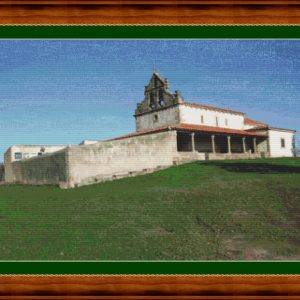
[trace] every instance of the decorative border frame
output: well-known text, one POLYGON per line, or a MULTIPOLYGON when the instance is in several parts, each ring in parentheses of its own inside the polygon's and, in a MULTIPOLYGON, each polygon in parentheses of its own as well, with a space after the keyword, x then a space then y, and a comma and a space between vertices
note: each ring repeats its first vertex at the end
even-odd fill
POLYGON ((0 0, 0 24, 66 24, 70 25, 75 24, 121 25, 148 24, 182 25, 191 24, 197 25, 202 24, 208 25, 217 24, 225 24, 229 25, 242 24, 300 24, 300 0, 0 0))
MULTIPOLYGON (((127 26, 127 35, 132 36, 131 26, 140 31, 135 37, 139 37, 147 29, 147 25, 182 25, 186 26, 203 25, 224 25, 231 38, 238 37, 233 28, 226 25, 272 25, 264 28, 266 37, 271 30, 277 31, 277 36, 282 38, 285 31, 277 30, 276 25, 284 25, 297 26, 290 37, 295 38, 300 38, 300 0, 0 0, 0 25, 4 26, 6 30, 0 27, 0 37, 13 38, 22 36, 40 38, 43 34, 40 25, 64 25, 63 29, 55 26, 48 29, 50 37, 56 38, 60 36, 61 29, 67 31, 65 26, 76 25, 78 34, 83 34, 82 30, 96 28, 94 25, 110 25, 115 32, 119 32, 119 38, 124 37, 124 32, 117 25, 127 26), (10 25, 34 25, 30 27, 25 26, 21 32, 10 25)), ((45 274, 42 263, 39 272, 45 275, 29 274, 18 275, 16 271, 0 275, 0 299, 134 299, 187 299, 287 299, 300 300, 300 275, 276 275, 232 274, 216 275, 204 275, 200 272, 196 275, 164 275, 160 274, 142 275, 135 275, 123 274, 113 275, 109 274, 91 275, 72 274, 58 275, 45 274)), ((175 37, 181 38, 179 28, 169 27, 174 33, 175 37)), ((256 36, 253 27, 250 31, 250 38, 256 36)), ((199 28, 189 29, 193 36, 199 28)), ((204 27, 204 34, 210 35, 211 31, 206 32, 204 27)), ((297 262, 292 270, 297 269, 297 262)), ((300 269, 295 273, 300 274, 300 269)), ((6 265, 5 270, 10 269, 6 265)))
POLYGON ((52 276, 48 275, 13 275, 15 276, 2 275, 0 278, 0 299, 84 299, 107 299, 132 299, 147 300, 151 299, 170 300, 188 300, 205 299, 209 300, 226 299, 271 299, 300 300, 300 277, 289 275, 205 275, 198 276, 192 275, 76 275, 56 275, 52 276))

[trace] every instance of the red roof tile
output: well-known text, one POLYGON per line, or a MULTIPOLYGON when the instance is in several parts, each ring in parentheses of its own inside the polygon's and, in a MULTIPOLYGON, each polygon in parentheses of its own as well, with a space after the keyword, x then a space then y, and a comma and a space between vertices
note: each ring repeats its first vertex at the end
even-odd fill
POLYGON ((266 136, 263 134, 261 134, 249 131, 225 128, 209 126, 198 125, 190 124, 175 124, 173 125, 165 126, 146 130, 135 132, 125 135, 108 140, 109 141, 117 140, 122 139, 149 134, 157 132, 160 132, 170 130, 180 130, 198 132, 220 133, 227 134, 234 134, 248 136, 266 136))
POLYGON ((261 130, 265 130, 269 129, 269 126, 266 124, 259 124, 261 125, 257 125, 252 128, 246 129, 246 131, 252 131, 261 130))
POLYGON ((297 131, 292 129, 278 128, 272 127, 268 125, 264 124, 265 125, 257 126, 256 126, 252 128, 246 129, 246 131, 251 131, 251 132, 255 131, 264 130, 275 130, 289 132, 294 133, 297 131))
POLYGON ((181 102, 183 103, 178 103, 167 106, 160 108, 155 109, 141 113, 136 114, 133 116, 138 116, 151 113, 162 110, 168 109, 175 106, 182 105, 192 107, 199 108, 216 111, 241 115, 245 115, 245 113, 233 110, 217 107, 200 104, 188 102, 181 102))
POLYGON ((120 139, 129 138, 142 135, 149 134, 154 132, 158 132, 168 130, 168 126, 164 126, 162 127, 161 127, 145 130, 135 132, 124 135, 114 138, 107 140, 108 141, 118 140, 120 139))
POLYGON ((268 129, 272 130, 276 130, 289 132, 296 133, 297 131, 293 129, 289 129, 274 127, 268 127, 268 129))
POLYGON ((218 127, 211 126, 207 126, 190 124, 179 124, 177 125, 176 125, 174 129, 180 130, 179 129, 191 131, 209 132, 216 133, 226 133, 230 134, 247 135, 262 135, 250 132, 243 130, 234 129, 218 127))
POLYGON ((256 126, 257 125, 267 125, 265 123, 257 121, 254 120, 249 118, 245 118, 245 123, 248 124, 256 126))
POLYGON ((297 131, 293 129, 289 129, 274 127, 272 127, 268 125, 266 125, 262 126, 264 125, 252 128, 246 130, 248 131, 252 131, 263 130, 272 130, 279 131, 290 132, 294 133, 297 132, 297 131))
POLYGON ((223 112, 227 113, 231 113, 236 114, 245 115, 245 113, 233 110, 217 107, 211 106, 200 104, 187 102, 179 103, 179 104, 182 105, 193 107, 206 109, 211 110, 223 112))

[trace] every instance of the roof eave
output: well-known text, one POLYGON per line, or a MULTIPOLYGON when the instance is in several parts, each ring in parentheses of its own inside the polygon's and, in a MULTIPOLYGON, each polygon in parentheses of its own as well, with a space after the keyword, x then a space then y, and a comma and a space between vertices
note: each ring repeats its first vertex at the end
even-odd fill
POLYGON ((267 129, 272 130, 278 130, 290 132, 296 133, 297 131, 293 129, 278 128, 276 127, 270 127, 267 129))

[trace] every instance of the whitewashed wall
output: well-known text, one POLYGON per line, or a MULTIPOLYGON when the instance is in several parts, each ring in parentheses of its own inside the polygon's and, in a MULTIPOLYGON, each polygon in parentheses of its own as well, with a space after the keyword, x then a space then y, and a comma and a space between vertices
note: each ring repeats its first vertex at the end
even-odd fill
POLYGON ((245 122, 243 130, 244 129, 245 130, 249 129, 254 128, 254 126, 246 123, 245 122))
POLYGON ((10 156, 11 161, 15 161, 15 153, 22 153, 22 159, 30 158, 36 156, 37 156, 41 149, 42 147, 46 150, 42 153, 50 153, 61 150, 62 149, 66 147, 66 145, 49 145, 45 146, 41 145, 13 145, 15 146, 11 146, 11 154, 10 152, 11 158, 10 156))
POLYGON ((293 150, 293 139, 294 133, 292 132, 278 130, 272 129, 273 130, 269 130, 269 136, 270 156, 273 157, 291 157, 294 155, 293 150), (281 138, 285 139, 285 148, 281 148, 281 138))
POLYGON ((180 111, 180 123, 185 123, 190 124, 210 126, 216 126, 216 116, 218 119, 218 127, 237 129, 242 130, 244 127, 244 116, 242 115, 235 114, 204 109, 195 107, 191 107, 183 105, 180 105, 179 109, 180 111), (201 124, 201 117, 203 114, 204 120, 201 124), (225 119, 227 119, 228 123, 225 123, 225 119))

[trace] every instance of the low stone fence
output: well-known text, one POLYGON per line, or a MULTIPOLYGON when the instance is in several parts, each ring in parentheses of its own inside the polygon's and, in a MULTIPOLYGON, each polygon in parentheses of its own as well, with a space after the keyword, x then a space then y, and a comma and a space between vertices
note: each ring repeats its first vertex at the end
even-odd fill
POLYGON ((53 185, 57 185, 63 182, 68 182, 67 171, 67 151, 68 150, 64 149, 59 151, 18 161, 12 162, 11 165, 12 173, 14 178, 12 182, 25 184, 40 185, 46 184, 53 185))
POLYGON ((17 183, 37 185, 43 184, 54 185, 58 185, 62 188, 70 188, 124 177, 135 176, 156 171, 173 165, 173 157, 177 154, 176 141, 176 131, 167 131, 163 132, 115 140, 100 142, 90 145, 85 145, 71 146, 55 152, 13 162, 7 166, 11 171, 11 183, 17 183))
POLYGON ((258 153, 230 153, 232 154, 226 153, 208 153, 208 160, 225 160, 244 159, 252 159, 261 158, 262 156, 258 153))
POLYGON ((69 148, 68 155, 68 160, 69 180, 66 186, 61 185, 62 188, 67 188, 95 183, 120 178, 139 175, 155 171, 173 165, 173 157, 177 154, 176 143, 176 131, 167 131, 165 132, 156 133, 117 140, 106 141, 91 145, 74 146, 69 148))
POLYGON ((232 154, 226 153, 214 153, 194 152, 178 152, 176 157, 174 160, 174 164, 181 164, 199 160, 221 160, 248 159, 253 159, 260 158, 263 156, 259 153, 230 153, 232 154))
POLYGON ((176 165, 182 164, 194 161, 203 160, 205 160, 205 153, 195 152, 177 152, 177 154, 175 158, 174 159, 173 164, 176 165))

